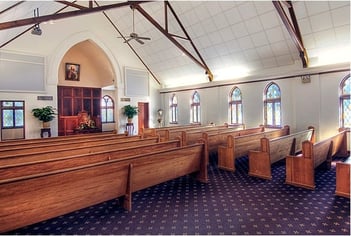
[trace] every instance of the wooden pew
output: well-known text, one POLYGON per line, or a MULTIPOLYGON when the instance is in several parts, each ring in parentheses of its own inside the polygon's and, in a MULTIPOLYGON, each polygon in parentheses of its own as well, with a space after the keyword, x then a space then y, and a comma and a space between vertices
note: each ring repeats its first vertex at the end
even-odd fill
MULTIPOLYGON (((162 134, 158 132, 156 133, 160 135, 161 141, 166 140, 170 140, 174 138, 182 135, 182 131, 192 132, 203 131, 203 132, 212 130, 227 129, 229 128, 228 124, 223 124, 225 125, 217 125, 219 126, 214 125, 210 125, 193 127, 189 127, 174 129, 168 129, 164 130, 162 134)), ((241 127, 235 126, 230 126, 230 129, 237 129, 241 127)))
POLYGON ((343 162, 337 162, 336 165, 336 189, 335 194, 338 196, 349 198, 350 198, 350 174, 351 158, 349 157, 343 162))
POLYGON ((115 145, 105 145, 88 150, 82 149, 51 152, 47 152, 42 154, 40 153, 18 157, 8 158, 4 160, 0 160, 0 181, 12 178, 17 178, 28 175, 35 175, 40 174, 43 170, 48 171, 56 171, 65 168, 73 168, 82 165, 86 165, 108 160, 120 159, 125 157, 163 150, 179 147, 181 145, 180 140, 174 140, 170 141, 150 144, 134 143, 127 143, 115 145))
POLYGON ((58 139, 53 139, 49 138, 34 140, 30 140, 23 142, 21 141, 9 143, 5 142, 0 144, 0 151, 5 150, 15 149, 22 148, 38 146, 47 146, 54 145, 58 143, 62 144, 64 143, 68 144, 75 143, 82 143, 87 142, 87 143, 99 140, 109 140, 121 138, 126 139, 126 138, 133 139, 140 139, 143 137, 139 136, 131 136, 133 137, 123 135, 113 134, 108 134, 104 135, 89 135, 65 136, 61 137, 58 139), (72 137, 76 137, 74 139, 70 138, 72 137))
POLYGON ((97 146, 107 144, 120 143, 127 142, 140 141, 145 140, 142 142, 150 143, 154 143, 159 142, 159 137, 151 137, 143 139, 139 136, 127 136, 123 138, 116 137, 112 137, 100 139, 93 139, 88 141, 84 140, 77 140, 74 142, 69 142, 72 140, 64 140, 57 142, 49 144, 51 145, 43 144, 39 144, 41 143, 35 144, 25 145, 17 147, 17 146, 5 149, 0 150, 0 159, 10 157, 16 155, 25 155, 29 154, 38 153, 57 151, 72 150, 77 149, 88 148, 92 149, 97 146))
POLYGON ((297 186, 309 189, 315 189, 315 169, 322 164, 325 163, 328 168, 330 168, 333 156, 347 156, 350 154, 347 152, 346 131, 342 131, 333 136, 318 142, 314 144, 309 141, 304 141, 302 144, 302 154, 297 156, 291 155, 286 156, 286 184, 297 186))
MULTIPOLYGON (((63 159, 67 157, 78 155, 98 153, 104 151, 111 151, 116 149, 127 148, 132 148, 136 146, 145 145, 150 145, 151 150, 154 144, 160 143, 158 139, 154 137, 137 140, 120 140, 120 142, 112 141, 105 141, 101 142, 93 143, 89 145, 82 145, 77 147, 73 146, 61 146, 59 149, 57 146, 51 147, 47 149, 43 148, 39 148, 24 150, 13 150, 13 153, 8 152, 5 154, 0 152, 0 168, 8 165, 25 163, 32 162, 42 161, 42 160, 46 161, 58 158, 63 159), (13 154, 14 151, 17 154, 13 154)), ((180 138, 177 140, 169 141, 166 143, 174 143, 178 146, 182 146, 180 138)), ((131 153, 135 152, 132 149, 131 153)))
POLYGON ((206 133, 210 135, 216 135, 220 133, 227 133, 229 134, 233 132, 237 132, 242 129, 243 126, 238 126, 234 127, 234 126, 230 128, 226 126, 209 126, 206 128, 201 128, 203 129, 181 131, 181 136, 184 143, 185 144, 189 144, 196 143, 198 139, 203 138, 203 134, 206 133))
POLYGON ((258 127, 251 128, 245 129, 241 129, 227 130, 216 132, 211 132, 213 133, 207 132, 202 132, 202 137, 206 140, 208 144, 209 154, 212 153, 217 153, 219 145, 225 145, 227 140, 227 135, 231 135, 234 137, 246 135, 253 134, 261 132, 264 132, 264 127, 265 126, 261 125, 258 127))
POLYGON ((22 144, 33 143, 31 144, 37 143, 48 142, 71 139, 72 140, 82 139, 94 137, 100 137, 119 136, 126 136, 129 134, 125 133, 121 133, 117 134, 117 133, 112 131, 110 132, 90 133, 84 134, 80 134, 68 136, 59 136, 43 138, 23 139, 10 140, 6 140, 0 141, 0 147, 4 146, 8 146, 22 144))
POLYGON ((202 125, 197 123, 198 124, 194 124, 178 125, 170 126, 155 128, 140 128, 139 131, 139 135, 146 137, 155 133, 159 135, 162 141, 165 140, 166 130, 173 130, 190 128, 199 127, 202 125))
POLYGON ((197 140, 201 135, 202 132, 209 132, 213 131, 216 132, 224 130, 233 130, 241 128, 239 127, 235 127, 229 128, 227 124, 223 125, 215 126, 214 125, 204 126, 191 128, 187 129, 183 129, 171 130, 166 131, 166 134, 165 139, 167 140, 171 140, 175 138, 180 136, 184 138, 183 141, 185 143, 192 143, 188 141, 185 139, 193 140, 197 140), (195 136, 191 138, 189 137, 184 137, 184 132, 189 133, 187 136, 188 136, 193 133, 195 136))
POLYGON ((249 150, 249 175, 261 178, 268 179, 272 179, 271 170, 271 165, 274 163, 284 159, 287 155, 291 155, 296 153, 301 152, 302 146, 303 141, 309 141, 313 139, 314 133, 314 129, 308 129, 303 131, 288 135, 272 139, 266 138, 268 137, 261 138, 261 150, 258 151, 254 150, 249 150))
POLYGON ((272 129, 268 131, 261 132, 247 135, 238 136, 228 135, 227 140, 225 145, 218 145, 218 168, 230 171, 235 171, 235 160, 236 158, 248 155, 249 150, 258 150, 260 147, 260 140, 265 137, 270 138, 274 138, 289 134, 290 130, 289 126, 284 126, 283 128, 277 129, 272 129))
POLYGON ((124 200, 123 206, 130 211, 132 207, 132 193, 151 186, 176 178, 189 174, 197 173, 197 180, 205 183, 208 182, 206 156, 207 151, 205 140, 201 143, 138 155, 128 156, 123 158, 105 161, 52 171, 42 170, 41 174, 31 175, 24 175, 18 178, 1 180, 0 185, 0 234, 8 231, 55 217, 80 209, 116 198, 122 197, 124 200))

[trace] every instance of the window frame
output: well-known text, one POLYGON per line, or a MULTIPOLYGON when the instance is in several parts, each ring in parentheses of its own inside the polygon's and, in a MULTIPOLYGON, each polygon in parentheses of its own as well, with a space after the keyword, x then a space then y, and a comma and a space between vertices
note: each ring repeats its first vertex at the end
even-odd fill
POLYGON ((242 94, 240 88, 236 86, 234 86, 230 92, 229 97, 229 113, 230 124, 236 125, 237 124, 243 124, 243 111, 242 98, 242 94), (233 97, 235 91, 239 91, 240 95, 240 99, 239 100, 235 100, 233 97), (234 121, 233 114, 234 113, 233 109, 235 106, 235 122, 232 121, 234 121), (239 118, 240 116, 241 118, 241 122, 240 122, 239 118), (241 114, 239 117, 239 111, 241 114), (239 108, 240 106, 240 110, 239 108))
POLYGON ((176 94, 173 94, 170 100, 170 124, 178 124, 178 100, 176 94))
POLYGON ((196 91, 195 91, 192 96, 191 105, 191 123, 194 124, 200 124, 201 122, 201 111, 200 100, 200 96, 198 92, 196 91))
POLYGON ((1 129, 21 129, 25 127, 25 101, 21 100, 22 101, 10 100, 2 100, 0 101, 1 117, 1 129), (12 110, 13 116, 12 115, 13 125, 10 127, 6 126, 5 128, 4 126, 3 111, 5 110, 12 110), (23 125, 17 126, 16 123, 16 111, 18 110, 22 110, 22 113, 23 125), (6 103, 10 102, 14 104, 12 106, 3 106, 3 103, 7 102, 6 103), (16 106, 15 103, 17 103, 20 102, 24 105, 20 106, 16 106))
POLYGON ((279 85, 274 82, 271 82, 265 87, 264 92, 264 121, 265 127, 272 128, 281 128, 282 126, 282 105, 281 100, 282 94, 279 85), (279 90, 279 97, 273 98, 267 98, 267 93, 268 93, 271 86, 276 86, 279 90), (272 124, 268 124, 268 105, 271 104, 272 104, 272 124), (277 124, 276 109, 278 105, 279 107, 279 119, 280 117, 279 123, 281 124, 277 124))
POLYGON ((340 128, 351 128, 351 127, 345 126, 345 122, 344 117, 345 119, 345 114, 344 101, 347 100, 351 100, 351 92, 347 94, 344 93, 344 89, 343 88, 345 87, 346 83, 351 83, 351 78, 349 73, 348 75, 343 78, 340 83, 339 90, 339 124, 340 128))
POLYGON ((111 96, 107 95, 104 95, 101 99, 101 122, 102 124, 115 123, 115 116, 114 112, 115 108, 115 103, 111 96), (107 119, 108 117, 108 111, 111 110, 112 110, 113 118, 112 116, 112 121, 107 119), (112 102, 112 106, 107 105, 110 100, 112 102), (106 117, 106 121, 103 120, 104 115, 106 117), (103 105, 103 101, 104 103, 106 105, 103 105), (104 99, 107 98, 109 99, 104 99))

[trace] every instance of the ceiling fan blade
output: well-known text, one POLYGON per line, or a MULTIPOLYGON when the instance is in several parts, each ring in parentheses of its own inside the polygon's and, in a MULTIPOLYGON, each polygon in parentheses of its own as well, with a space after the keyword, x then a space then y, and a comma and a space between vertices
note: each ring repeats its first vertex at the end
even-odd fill
POLYGON ((135 38, 135 40, 141 44, 144 44, 144 42, 138 38, 135 38))
POLYGON ((139 36, 136 38, 144 40, 151 40, 151 38, 147 37, 143 37, 139 36))

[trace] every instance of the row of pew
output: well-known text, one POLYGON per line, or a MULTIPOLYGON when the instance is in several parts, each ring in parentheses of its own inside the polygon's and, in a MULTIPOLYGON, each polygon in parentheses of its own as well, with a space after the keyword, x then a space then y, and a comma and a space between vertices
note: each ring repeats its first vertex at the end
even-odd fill
POLYGON ((169 130, 163 129, 160 133, 157 129, 147 132, 160 135, 160 139, 167 140, 171 139, 178 135, 184 144, 190 144, 201 137, 207 142, 209 155, 215 152, 218 157, 218 168, 230 171, 235 171, 235 159, 241 157, 248 156, 249 160, 249 168, 248 175, 269 180, 272 179, 272 172, 271 168, 274 163, 285 159, 286 163, 286 184, 309 189, 315 189, 315 169, 323 165, 330 169, 333 158, 337 157, 346 158, 345 161, 336 163, 336 195, 350 198, 350 158, 348 158, 350 154, 347 145, 347 134, 351 131, 341 129, 337 134, 316 143, 314 128, 310 127, 302 131, 291 133, 288 125, 280 129, 266 129, 262 126, 247 129, 243 126, 237 126, 229 127, 226 123, 222 126, 208 128, 204 133, 204 127, 175 127, 169 130))
MULTIPOLYGON (((132 193, 151 186, 182 176, 190 174, 194 175, 199 182, 207 183, 208 179, 207 172, 209 157, 212 153, 218 153, 218 167, 225 170, 235 171, 235 159, 247 155, 249 159, 249 175, 269 179, 271 178, 271 165, 275 162, 287 157, 304 154, 304 142, 310 142, 314 145, 314 128, 292 134, 288 125, 278 129, 267 129, 261 126, 246 129, 244 125, 232 126, 225 124, 217 126, 213 125, 207 126, 194 125, 180 126, 169 128, 159 128, 141 129, 138 135, 128 136, 127 134, 103 133, 25 140, 0 142, 0 210, 0 233, 38 222, 115 198, 119 198, 127 210, 132 210, 132 193)), ((338 146, 334 145, 337 154, 342 153, 343 144, 338 146)))
POLYGON ((161 142, 158 136, 144 138, 140 135, 130 136, 108 133, 110 134, 101 133, 51 138, 0 142, 0 234, 8 231, 45 220, 109 200, 118 198, 125 209, 132 210, 132 193, 172 179, 191 174, 199 181, 204 183, 208 183, 207 168, 207 145, 204 140, 200 140, 190 145, 183 145, 180 139, 175 139, 161 142))

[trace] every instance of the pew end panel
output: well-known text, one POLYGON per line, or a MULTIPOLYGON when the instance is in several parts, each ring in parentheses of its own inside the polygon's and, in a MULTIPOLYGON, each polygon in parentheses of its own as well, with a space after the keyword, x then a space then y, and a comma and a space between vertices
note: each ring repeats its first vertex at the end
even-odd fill
POLYGON ((249 153, 249 171, 248 173, 250 176, 257 177, 270 180, 272 179, 271 171, 270 150, 269 139, 267 138, 261 138, 261 149, 260 151, 254 150, 250 150, 249 153))
POLYGON ((301 155, 295 156, 290 155, 286 157, 286 179, 285 183, 291 185, 298 187, 301 187, 313 190, 315 189, 315 187, 314 172, 308 171, 307 170, 313 169, 313 160, 305 157, 301 155))
POLYGON ((343 162, 337 162, 336 165, 336 189, 335 193, 338 197, 339 196, 347 198, 350 198, 350 173, 351 159, 350 157, 343 162))
POLYGON ((333 147, 332 145, 331 156, 334 157, 349 157, 350 155, 350 153, 347 146, 347 135, 349 131, 348 129, 341 129, 341 131, 339 131, 339 134, 332 137, 333 147))
POLYGON ((223 145, 218 146, 218 168, 229 171, 233 171, 233 173, 236 169, 235 167, 234 148, 234 136, 232 135, 228 135, 227 138, 227 146, 223 146, 223 145))
POLYGON ((331 159, 332 142, 328 139, 315 144, 307 140, 302 143, 302 154, 297 156, 289 155, 286 159, 286 179, 285 183, 298 187, 301 187, 313 190, 315 189, 315 169, 323 163, 331 159))

